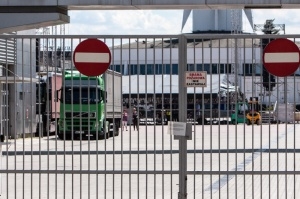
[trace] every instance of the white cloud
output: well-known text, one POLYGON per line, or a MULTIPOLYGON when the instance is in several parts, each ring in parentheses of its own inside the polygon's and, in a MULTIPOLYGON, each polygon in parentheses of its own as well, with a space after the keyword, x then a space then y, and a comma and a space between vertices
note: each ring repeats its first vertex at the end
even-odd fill
MULTIPOLYGON (((182 21, 183 10, 108 10, 94 10, 92 11, 70 11, 71 23, 66 26, 66 34, 87 35, 136 35, 180 34, 182 21)), ((264 24, 267 19, 275 19, 274 24, 285 24, 286 34, 300 34, 300 12, 296 9, 276 9, 264 10, 258 9, 253 11, 253 18, 254 24, 264 24)), ((190 33, 192 30, 192 19, 191 15, 183 29, 183 33, 190 33)), ((248 21, 244 17, 243 22, 245 32, 253 32, 248 24, 247 26, 248 21)))
MULTIPOLYGON (((179 10, 133 10, 128 11, 128 10, 117 11, 70 11, 71 24, 66 25, 67 34, 85 34, 89 35, 94 34, 109 34, 118 35, 143 34, 141 35, 150 34, 178 34, 180 33, 182 18, 183 11, 179 10)), ((191 19, 185 27, 186 32, 190 32, 192 28, 192 24, 191 19)))

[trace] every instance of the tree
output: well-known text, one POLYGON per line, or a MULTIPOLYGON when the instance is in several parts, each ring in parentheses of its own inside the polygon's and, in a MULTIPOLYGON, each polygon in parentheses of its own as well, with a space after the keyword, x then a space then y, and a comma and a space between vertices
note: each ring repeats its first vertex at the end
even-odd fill
MULTIPOLYGON (((263 65, 263 72, 262 70, 263 76, 263 88, 264 86, 267 91, 272 91, 275 86, 276 83, 274 75, 270 74, 263 65)), ((274 23, 274 19, 270 20, 266 20, 266 21, 262 30, 261 31, 265 34, 279 34, 280 29, 276 29, 274 23)), ((265 49, 265 48, 270 41, 275 40, 270 38, 271 39, 265 38, 267 39, 262 39, 262 48, 265 49)))

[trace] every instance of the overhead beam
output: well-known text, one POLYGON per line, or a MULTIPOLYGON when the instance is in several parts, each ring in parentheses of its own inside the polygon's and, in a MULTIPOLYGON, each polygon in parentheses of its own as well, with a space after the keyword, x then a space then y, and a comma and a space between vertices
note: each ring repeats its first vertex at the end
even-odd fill
POLYGON ((42 27, 52 26, 57 25, 68 23, 70 22, 70 17, 66 15, 59 13, 0 13, 1 22, 0 25, 0 34, 2 33, 6 33, 24 30, 32 29, 36 29, 42 27))
POLYGON ((1 6, 0 9, 0 13, 60 13, 66 15, 68 14, 68 11, 66 7, 56 6, 1 6))
POLYGON ((147 9, 244 9, 246 8, 257 9, 264 8, 262 9, 273 8, 300 8, 300 0, 253 0, 249 1, 233 0, 54 0, 56 1, 50 0, 32 0, 28 1, 20 0, 7 0, 5 1, 0 1, 0 7, 23 7, 42 6, 47 7, 51 6, 67 8, 65 9, 70 10, 124 10, 147 9))
POLYGON ((252 9, 283 8, 300 8, 300 0, 253 0, 249 1, 233 0, 54 0, 32 0, 28 1, 20 0, 7 0, 3 1, 0 1, 0 15, 1 19, 0 28, 0 33, 12 32, 21 30, 37 28, 62 24, 70 22, 70 18, 68 15, 68 10, 116 10, 159 9, 228 9, 252 9))

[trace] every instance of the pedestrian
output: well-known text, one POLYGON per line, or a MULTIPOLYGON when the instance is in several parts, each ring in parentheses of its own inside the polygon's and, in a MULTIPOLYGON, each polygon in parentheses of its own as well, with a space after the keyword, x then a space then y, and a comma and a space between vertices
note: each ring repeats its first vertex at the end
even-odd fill
POLYGON ((133 125, 134 131, 135 129, 138 130, 138 114, 135 108, 133 110, 132 120, 133 118, 133 125))
POLYGON ((128 119, 128 115, 126 110, 123 110, 122 119, 122 128, 123 132, 125 127, 127 132, 128 129, 127 128, 128 119))

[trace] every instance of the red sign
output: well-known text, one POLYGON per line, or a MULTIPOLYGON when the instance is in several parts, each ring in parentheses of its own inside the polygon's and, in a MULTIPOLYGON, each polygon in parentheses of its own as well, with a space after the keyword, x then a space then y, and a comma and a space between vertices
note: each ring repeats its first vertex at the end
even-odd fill
POLYGON ((87 76, 97 76, 102 74, 109 68, 111 60, 111 55, 110 50, 105 43, 97 39, 87 39, 78 44, 74 52, 73 61, 75 66, 79 72, 87 76))
POLYGON ((281 38, 280 38, 270 42, 265 48, 263 54, 263 63, 267 71, 273 75, 280 77, 283 77, 288 76, 292 74, 298 69, 300 62, 300 52, 298 46, 292 41, 287 39, 281 38))

